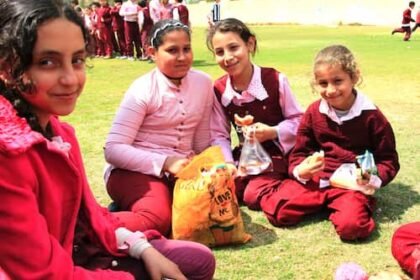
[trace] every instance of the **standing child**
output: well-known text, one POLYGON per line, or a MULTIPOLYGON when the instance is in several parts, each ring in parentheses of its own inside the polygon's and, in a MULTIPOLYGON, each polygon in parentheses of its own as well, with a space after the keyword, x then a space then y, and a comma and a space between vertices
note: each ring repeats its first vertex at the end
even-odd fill
POLYGON ((221 20, 221 11, 220 0, 215 0, 211 10, 209 14, 207 16, 209 27, 210 28, 216 24, 217 22, 221 20))
POLYGON ((413 278, 415 280, 420 280, 420 222, 414 222, 407 224, 403 225, 397 229, 393 236, 392 241, 392 253, 395 258, 403 269, 409 273, 413 278))
POLYGON ((138 3, 141 8, 138 14, 138 22, 140 33, 141 42, 143 55, 141 59, 144 60, 150 60, 150 57, 148 53, 148 48, 149 50, 150 45, 148 41, 148 36, 153 26, 153 21, 150 15, 150 10, 148 0, 142 0, 138 3))
POLYGON ((111 197, 123 211, 115 214, 127 224, 130 229, 137 230, 156 229, 163 234, 170 233, 172 210, 172 196, 174 179, 173 175, 182 169, 189 161, 190 157, 201 152, 210 145, 209 121, 213 102, 212 82, 209 76, 201 72, 191 69, 193 57, 189 27, 177 21, 173 20, 163 20, 155 24, 151 32, 149 53, 155 61, 157 68, 136 80, 127 91, 114 120, 105 145, 105 158, 111 165, 107 172, 107 190, 111 197))
POLYGON ((190 26, 189 15, 189 11, 186 5, 184 3, 183 5, 183 0, 176 0, 172 10, 173 18, 180 21, 184 24, 188 26, 190 26))
POLYGON ((141 48, 140 35, 138 23, 138 13, 140 9, 139 5, 138 5, 136 0, 128 0, 123 3, 120 9, 120 14, 124 19, 124 30, 125 34, 124 35, 125 39, 126 53, 128 60, 135 61, 134 54, 134 50, 137 58, 141 58, 142 54, 141 52, 141 48))
POLYGON ((372 217, 374 210, 374 198, 359 191, 331 187, 330 177, 342 164, 355 162, 355 158, 368 150, 372 153, 376 164, 377 174, 363 174, 363 179, 354 182, 354 186, 364 191, 369 192, 387 185, 396 175, 399 169, 399 164, 394 135, 391 125, 379 109, 361 92, 354 88, 360 80, 360 72, 353 55, 346 47, 339 45, 332 45, 321 50, 316 56, 314 66, 314 88, 321 95, 321 99, 310 105, 303 116, 297 133, 296 144, 289 158, 289 172, 296 180, 286 179, 279 191, 264 198, 264 203, 272 207, 264 210, 268 216, 271 223, 276 226, 287 226, 297 224, 305 215, 328 209, 331 213, 329 218, 334 225, 337 233, 343 240, 353 240, 359 238, 367 238, 375 228, 375 223, 372 217))
POLYGON ((115 48, 120 54, 120 59, 124 59, 127 58, 125 41, 124 28, 124 21, 123 17, 119 14, 122 4, 123 0, 116 0, 115 2, 114 0, 114 5, 111 9, 112 24, 112 28, 114 35, 114 41, 116 41, 117 48, 115 48))
POLYGON ((221 146, 227 162, 233 162, 238 159, 240 151, 236 148, 236 156, 232 156, 230 135, 231 125, 237 127, 234 118, 235 113, 241 117, 251 114, 254 118, 255 136, 269 154, 274 164, 274 171, 254 176, 241 177, 236 179, 236 188, 238 200, 244 202, 249 208, 257 210, 261 209, 260 202, 261 198, 268 193, 275 190, 287 176, 287 155, 295 143, 296 132, 302 112, 291 90, 287 79, 285 75, 272 68, 260 67, 252 63, 251 56, 255 54, 257 43, 256 37, 243 22, 233 18, 229 18, 216 23, 209 31, 207 39, 207 45, 214 54, 219 65, 227 74, 215 81, 214 88, 218 102, 215 102, 215 108, 212 118, 212 144, 221 146))
POLYGON ((111 8, 108 3, 108 0, 99 0, 100 7, 96 11, 97 17, 98 39, 99 46, 100 52, 103 56, 103 57, 107 59, 112 58, 113 50, 113 44, 112 37, 113 39, 112 25, 111 8))
POLYGON ((409 3, 409 7, 405 10, 404 9, 403 15, 402 24, 400 28, 397 28, 392 31, 392 35, 395 33, 405 33, 404 39, 403 40, 408 42, 411 36, 411 22, 415 22, 415 21, 411 16, 412 11, 415 5, 415 3, 414 1, 410 1, 409 3))
POLYGON ((0 232, 0 268, 12 279, 42 279, 46 280, 61 279, 127 279, 211 279, 214 271, 214 258, 210 250, 202 245, 190 242, 167 240, 158 236, 157 232, 130 232, 104 208, 97 204, 88 184, 78 143, 72 127, 58 118, 72 113, 85 84, 85 63, 87 55, 86 46, 88 35, 82 20, 72 7, 57 0, 0 0, 0 112, 0 211, 1 215, 0 232))

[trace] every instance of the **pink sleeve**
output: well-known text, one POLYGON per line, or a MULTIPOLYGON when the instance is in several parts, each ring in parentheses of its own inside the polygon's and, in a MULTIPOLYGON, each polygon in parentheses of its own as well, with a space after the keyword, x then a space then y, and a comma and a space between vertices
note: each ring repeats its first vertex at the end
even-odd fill
POLYGON ((135 95, 140 96, 138 93, 139 89, 134 83, 126 94, 117 112, 106 141, 104 154, 106 161, 115 167, 139 172, 150 175, 161 176, 164 162, 168 156, 137 148, 133 146, 136 137, 139 129, 142 125, 146 114, 147 106, 149 107, 147 94, 143 94, 137 99, 135 95))
POLYGON ((215 97, 214 104, 211 116, 210 124, 211 136, 211 145, 219 145, 222 149, 226 162, 234 162, 231 147, 231 137, 230 139, 231 126, 230 121, 228 121, 226 117, 222 106, 218 100, 215 97))
POLYGON ((203 114, 201 120, 196 129, 194 134, 193 145, 193 149, 196 154, 200 153, 211 145, 211 137, 210 133, 211 129, 210 124, 211 115, 215 97, 214 98, 212 83, 210 79, 208 79, 207 87, 203 83, 202 88, 206 88, 206 100, 202 101, 205 102, 205 106, 203 114))
POLYGON ((291 150, 295 144, 297 129, 303 112, 300 106, 291 90, 289 83, 286 76, 280 72, 279 77, 279 98, 280 98, 279 102, 282 109, 282 113, 285 119, 277 125, 277 131, 279 143, 283 151, 286 154, 291 150))

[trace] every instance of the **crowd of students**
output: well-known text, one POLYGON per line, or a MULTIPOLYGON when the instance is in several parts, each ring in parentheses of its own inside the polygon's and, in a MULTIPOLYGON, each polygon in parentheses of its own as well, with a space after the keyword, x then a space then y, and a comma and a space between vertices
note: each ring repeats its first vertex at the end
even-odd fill
MULTIPOLYGON (((221 145, 227 163, 236 166, 241 147, 231 150, 230 128, 238 126, 234 115, 254 117, 252 125, 242 128, 245 132, 252 127, 252 132, 269 154, 273 163, 273 170, 259 174, 236 178, 237 198, 250 209, 263 211, 271 225, 281 227, 295 225, 311 214, 326 209, 339 237, 344 240, 366 239, 376 227, 372 216, 376 198, 370 194, 388 185, 398 173, 399 161, 392 127, 382 112, 357 86, 361 80, 361 71, 351 51, 343 45, 328 45, 316 54, 313 69, 313 90, 321 96, 303 112, 295 97, 285 74, 275 69, 257 65, 251 62, 258 46, 255 34, 240 20, 231 18, 214 22, 208 31, 207 45, 214 54, 216 62, 227 73, 214 82, 203 72, 192 69, 193 57, 190 26, 180 21, 166 18, 156 21, 150 29, 147 41, 149 54, 156 63, 156 68, 135 80, 127 91, 115 117, 105 144, 105 157, 109 165, 105 173, 107 191, 120 210, 112 213, 97 204, 89 187, 76 137, 72 127, 58 118, 72 113, 86 81, 85 65, 90 45, 110 35, 105 26, 112 26, 112 8, 103 0, 95 13, 98 38, 94 38, 75 9, 57 0, 0 0, 0 119, 0 195, 2 199, 0 206, 0 278, 6 275, 14 279, 212 279, 215 269, 215 259, 210 249, 194 242, 170 240, 172 192, 176 174, 197 154, 212 145, 221 145), (353 161, 367 149, 375 160, 375 172, 362 172, 353 184, 358 190, 335 187, 329 178, 342 165, 353 161)), ((392 243, 392 253, 404 269, 417 279, 420 262, 420 236, 418 222, 402 227, 395 233, 392 243)), ((139 55, 134 43, 139 40, 138 13, 148 8, 152 16, 151 5, 139 8, 133 0, 129 0, 120 5, 118 14, 124 16, 125 43, 135 49, 127 55, 139 55)), ((106 56, 113 43, 100 43, 106 56)), ((165 13, 162 5, 159 14, 165 13)))
POLYGON ((151 60, 147 52, 148 46, 147 37, 153 25, 157 22, 164 19, 176 19, 189 26, 189 11, 183 0, 176 0, 172 3, 167 0, 119 0, 113 1, 113 5, 109 4, 108 0, 101 0, 92 2, 84 9, 79 6, 77 0, 72 0, 73 6, 83 18, 85 23, 89 30, 91 46, 96 57, 100 57, 106 59, 115 58, 133 60, 151 60))

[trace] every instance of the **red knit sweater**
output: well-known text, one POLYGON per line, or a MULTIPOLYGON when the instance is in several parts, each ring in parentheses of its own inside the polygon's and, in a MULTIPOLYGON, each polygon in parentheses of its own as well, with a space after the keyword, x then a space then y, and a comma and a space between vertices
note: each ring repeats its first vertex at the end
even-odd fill
POLYGON ((399 169, 398 155, 396 149, 394 134, 390 124, 380 110, 364 110, 360 116, 344 122, 340 125, 333 121, 327 116, 319 112, 320 99, 310 105, 302 118, 297 134, 296 144, 289 158, 289 172, 292 176, 293 169, 299 164, 308 156, 317 151, 322 150, 325 152, 325 167, 323 172, 312 180, 328 179, 337 168, 343 163, 354 163, 356 156, 364 153, 366 149, 373 154, 378 171, 378 175, 382 181, 382 186, 387 185, 396 175, 399 169))
POLYGON ((134 279, 129 273, 106 270, 91 271, 75 265, 72 259, 76 222, 85 229, 91 244, 113 255, 120 255, 117 251, 115 229, 118 225, 108 212, 97 204, 88 185, 77 140, 71 127, 55 118, 50 119, 51 128, 55 134, 71 145, 68 155, 38 133, 31 130, 25 119, 19 118, 9 102, 0 96, 0 262, 0 267, 13 279, 41 279, 45 280, 68 279, 134 279))

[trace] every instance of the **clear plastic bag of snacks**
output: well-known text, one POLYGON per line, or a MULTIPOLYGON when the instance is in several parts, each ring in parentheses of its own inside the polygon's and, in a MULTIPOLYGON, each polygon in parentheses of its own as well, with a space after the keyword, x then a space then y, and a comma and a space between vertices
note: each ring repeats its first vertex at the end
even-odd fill
POLYGON ((255 135, 255 126, 251 125, 244 131, 244 138, 245 138, 238 164, 238 176, 256 175, 273 170, 273 164, 271 158, 256 138, 255 135))
POLYGON ((364 154, 355 157, 358 165, 361 170, 362 175, 364 174, 377 175, 377 169, 373 155, 373 154, 366 150, 364 154))

